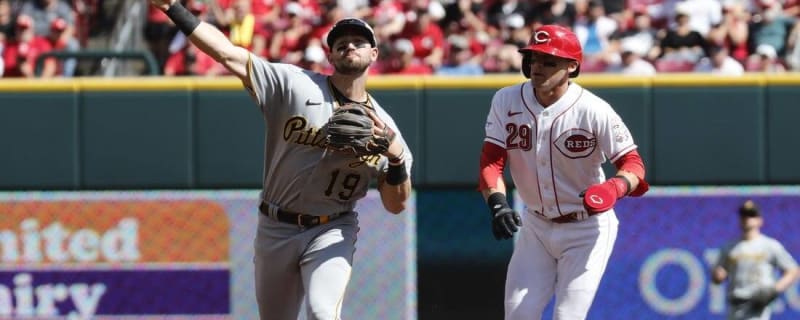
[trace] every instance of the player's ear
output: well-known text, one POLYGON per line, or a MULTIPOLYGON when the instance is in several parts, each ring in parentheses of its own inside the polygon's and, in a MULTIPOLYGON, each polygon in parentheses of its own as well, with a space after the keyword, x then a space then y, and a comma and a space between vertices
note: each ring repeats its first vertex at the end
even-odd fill
POLYGON ((379 51, 377 47, 372 47, 371 50, 371 58, 373 62, 377 61, 379 55, 379 51))
POLYGON ((567 73, 571 74, 577 70, 578 70, 579 64, 578 62, 574 60, 570 60, 569 62, 568 69, 569 72, 567 73))

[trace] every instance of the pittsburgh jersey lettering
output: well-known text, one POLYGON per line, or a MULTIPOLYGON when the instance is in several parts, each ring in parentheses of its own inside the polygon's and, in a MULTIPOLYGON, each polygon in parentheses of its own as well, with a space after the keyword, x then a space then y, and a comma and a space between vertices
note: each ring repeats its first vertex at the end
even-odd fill
POLYGON ((285 123, 283 137, 285 141, 298 144, 324 148, 326 144, 325 141, 325 135, 321 134, 321 130, 319 128, 307 127, 308 122, 303 116, 294 116, 285 123))

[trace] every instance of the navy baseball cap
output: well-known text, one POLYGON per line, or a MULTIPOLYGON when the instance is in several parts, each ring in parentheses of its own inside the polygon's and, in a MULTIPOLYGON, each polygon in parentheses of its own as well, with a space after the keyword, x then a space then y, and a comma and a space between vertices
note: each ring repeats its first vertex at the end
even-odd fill
POLYGON ((742 217, 756 217, 761 216, 761 214, 760 210, 752 200, 748 200, 743 203, 739 209, 739 215, 742 217))
POLYGON ((328 34, 326 42, 327 42, 328 48, 332 48, 336 39, 346 34, 357 34, 366 38, 370 43, 372 47, 377 47, 377 41, 375 37, 373 29, 364 21, 356 18, 346 18, 336 22, 328 34))

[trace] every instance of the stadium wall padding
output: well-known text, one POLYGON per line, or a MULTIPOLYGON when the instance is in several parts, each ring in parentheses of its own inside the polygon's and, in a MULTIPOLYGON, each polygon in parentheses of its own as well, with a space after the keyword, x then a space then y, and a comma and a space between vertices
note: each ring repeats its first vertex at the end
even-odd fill
MULTIPOLYGON (((166 78, 80 79, 68 80, 5 80, 0 82, 0 158, 0 190, 75 190, 165 188, 175 189, 256 188, 261 184, 264 121, 252 100, 236 79, 166 78)), ((789 184, 800 182, 800 173, 793 164, 800 154, 797 148, 791 148, 796 139, 795 121, 800 114, 795 102, 800 98, 800 76, 751 75, 735 78, 688 75, 651 78, 587 75, 575 80, 612 104, 630 128, 643 155, 652 185, 789 184)), ((484 124, 492 96, 499 87, 522 82, 522 77, 510 75, 469 78, 415 77, 374 77, 369 81, 370 91, 394 117, 416 156, 413 178, 417 187, 467 187, 476 185, 478 158, 484 135, 484 124)))

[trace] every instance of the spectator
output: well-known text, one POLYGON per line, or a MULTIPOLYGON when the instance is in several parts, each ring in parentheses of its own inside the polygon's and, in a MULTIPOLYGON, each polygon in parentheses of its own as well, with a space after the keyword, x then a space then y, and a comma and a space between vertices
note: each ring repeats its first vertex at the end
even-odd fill
MULTIPOLYGON (((310 40, 313 39, 318 40, 322 45, 324 49, 328 45, 326 44, 327 34, 333 26, 335 22, 345 18, 343 11, 338 6, 327 4, 329 5, 323 5, 323 9, 324 13, 313 27, 310 36, 310 40)), ((377 38, 377 34, 376 36, 378 43, 381 43, 387 39, 377 38)))
POLYGON ((4 47, 4 41, 0 41, 0 78, 2 78, 5 70, 5 65, 3 57, 4 47))
POLYGON ((148 9, 147 15, 147 19, 144 25, 144 38, 150 51, 158 62, 160 70, 163 70, 165 63, 169 56, 169 46, 170 42, 175 36, 177 32, 177 28, 170 22, 168 17, 161 10, 149 5, 149 2, 145 1, 148 9))
MULTIPOLYGON (((184 33, 177 33, 170 44, 170 49, 171 55, 167 60, 164 67, 164 74, 170 76, 186 76, 201 75, 205 76, 226 75, 230 74, 222 65, 218 63, 211 57, 189 42, 184 33)), ((207 12, 208 7, 202 2, 192 1, 188 9, 200 19, 203 20, 208 19, 207 12)))
POLYGON ((532 19, 537 21, 542 24, 555 24, 569 27, 575 25, 577 18, 577 12, 573 1, 561 0, 545 0, 536 2, 531 14, 532 19))
POLYGON ((394 41, 393 46, 391 62, 389 65, 388 73, 406 75, 424 75, 433 73, 432 69, 420 59, 416 57, 413 43, 407 39, 401 38, 394 41))
POLYGON ((268 57, 273 61, 277 61, 292 64, 299 64, 303 58, 304 50, 308 42, 312 30, 309 22, 304 19, 302 6, 294 2, 288 2, 284 8, 284 13, 288 22, 286 26, 280 30, 276 30, 270 44, 269 53, 268 57))
POLYGON ((619 29, 610 36, 612 42, 619 42, 619 46, 633 52, 638 56, 644 58, 649 58, 654 53, 657 41, 657 30, 651 26, 651 18, 646 14, 642 12, 636 12, 634 15, 633 26, 625 31, 619 29))
POLYGON ((484 10, 484 6, 485 2, 482 0, 456 0, 445 6, 445 17, 439 22, 445 30, 457 29, 484 30, 488 27, 485 22, 486 10, 484 10))
POLYGON ((727 48, 718 46, 714 46, 709 49, 709 57, 703 59, 695 66, 695 72, 710 73, 714 75, 735 76, 744 75, 744 66, 730 56, 727 48))
POLYGON ((251 0, 234 0, 229 8, 226 12, 226 20, 228 27, 228 38, 234 45, 242 47, 255 53, 263 56, 266 45, 266 38, 261 34, 257 33, 256 16, 252 13, 251 0))
POLYGON ((786 54, 787 42, 790 30, 794 27, 796 18, 786 16, 783 14, 781 4, 775 0, 771 0, 758 14, 754 15, 750 26, 751 44, 751 48, 756 48, 760 45, 764 44, 772 46, 776 50, 779 58, 786 54))
POLYGON ((406 18, 402 4, 394 0, 379 0, 378 3, 372 11, 372 17, 376 38, 377 36, 379 42, 389 39, 403 31, 406 23, 406 18))
POLYGON ((762 44, 757 47, 755 54, 748 58, 746 65, 746 71, 754 72, 773 73, 782 73, 786 71, 785 67, 778 60, 777 53, 774 48, 766 44, 762 44))
POLYGON ((641 55, 631 49, 622 51, 619 63, 611 64, 606 71, 612 73, 617 73, 625 75, 646 76, 652 76, 656 74, 656 69, 652 64, 643 59, 641 55))
POLYGON ((417 9, 406 14, 408 21, 403 32, 400 34, 399 38, 408 39, 413 44, 414 50, 414 57, 421 60, 432 69, 438 68, 442 63, 444 55, 444 48, 445 38, 442 30, 433 20, 427 9, 417 9))
MULTIPOLYGON (((75 52, 81 50, 78 41, 74 38, 64 37, 64 33, 68 30, 69 27, 66 22, 60 18, 56 18, 50 25, 50 32, 47 38, 53 50, 58 51, 64 51, 75 52), (70 39, 65 42, 65 38, 70 39)), ((73 58, 69 58, 57 63, 57 73, 65 77, 70 77, 74 76, 77 65, 77 60, 73 58)))
POLYGON ((323 47, 319 44, 311 44, 305 48, 303 58, 299 65, 303 68, 319 73, 324 74, 332 74, 333 68, 326 60, 327 56, 323 47))
POLYGON ((699 33, 704 37, 706 37, 712 26, 721 23, 722 19, 722 7, 719 0, 684 0, 676 4, 676 11, 686 13, 689 17, 689 24, 691 28, 699 33))
POLYGON ((14 26, 14 22, 12 14, 12 9, 9 0, 0 0, 0 43, 2 43, 13 36, 14 26))
POLYGON ((20 14, 28 16, 32 18, 35 26, 35 35, 42 37, 47 37, 51 31, 50 27, 55 19, 62 19, 66 24, 66 30, 63 32, 64 42, 68 42, 70 37, 74 36, 74 13, 68 2, 60 0, 32 0, 24 3, 20 10, 20 14))
POLYGON ((500 28, 502 24, 510 15, 515 14, 525 17, 529 15, 532 10, 531 2, 522 0, 496 0, 487 8, 487 22, 493 27, 500 28))
POLYGON ((787 52, 786 60, 787 64, 791 66, 793 70, 800 70, 800 23, 797 23, 792 30, 787 41, 787 52))
POLYGON ((479 62, 479 57, 475 56, 470 48, 469 39, 463 36, 457 35, 452 35, 447 39, 450 44, 446 61, 440 68, 436 70, 436 74, 441 75, 460 75, 467 76, 480 75, 484 74, 483 70, 479 62))
POLYGON ((651 17, 653 26, 659 29, 665 29, 669 27, 670 20, 674 18, 676 14, 675 11, 675 4, 680 0, 627 0, 627 4, 626 7, 633 12, 642 12, 651 17))
POLYGON ((745 12, 742 6, 737 4, 729 4, 724 6, 723 17, 721 23, 712 27, 708 34, 707 39, 710 45, 724 46, 728 47, 732 57, 741 62, 746 60, 749 54, 748 43, 749 28, 748 30, 749 14, 745 12))
POLYGON ((507 43, 516 45, 518 47, 522 47, 526 46, 532 36, 531 29, 526 27, 525 21, 524 17, 518 14, 513 14, 508 16, 506 20, 503 24, 503 28, 505 36, 504 37, 507 43))
POLYGON ((180 46, 178 50, 172 54, 166 62, 164 68, 164 74, 168 76, 205 76, 226 75, 230 74, 221 64, 217 63, 214 59, 203 52, 189 42, 181 32, 176 35, 176 46, 180 46))
MULTIPOLYGON (((75 13, 66 1, 58 0, 32 0, 23 4, 20 10, 20 14, 28 16, 32 18, 34 23, 36 36, 40 37, 49 38, 52 43, 57 44, 56 50, 72 51, 76 51, 80 50, 80 44, 78 40, 75 36, 75 13)), ((73 76, 77 65, 77 59, 66 59, 59 69, 60 73, 67 77, 73 76)))
POLYGON ((682 12, 680 12, 675 16, 676 26, 668 30, 660 40, 659 52, 657 51, 659 59, 666 60, 687 61, 693 63, 698 62, 705 54, 704 49, 706 42, 704 38, 699 32, 692 30, 689 24, 689 16, 682 12))
POLYGON ((606 16, 602 4, 596 0, 577 0, 576 6, 580 15, 583 6, 582 2, 586 2, 585 16, 579 17, 574 26, 574 31, 581 43, 583 50, 583 61, 581 65, 581 70, 588 72, 605 70, 605 63, 613 61, 617 54, 609 45, 611 34, 617 30, 617 22, 606 16))
MULTIPOLYGON (((4 77, 23 77, 30 78, 35 77, 35 64, 37 59, 42 53, 50 51, 52 49, 48 41, 44 38, 36 35, 34 29, 34 20, 30 17, 25 15, 21 15, 17 17, 14 37, 4 45, 2 57, 4 62, 4 77)), ((41 77, 51 77, 55 75, 56 69, 56 64, 55 59, 49 58, 44 60, 41 77)))

